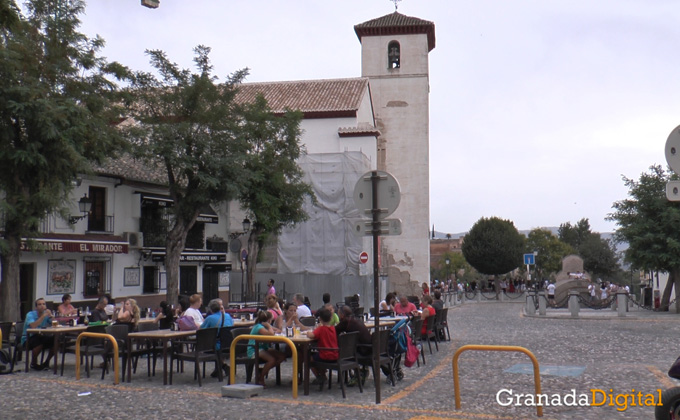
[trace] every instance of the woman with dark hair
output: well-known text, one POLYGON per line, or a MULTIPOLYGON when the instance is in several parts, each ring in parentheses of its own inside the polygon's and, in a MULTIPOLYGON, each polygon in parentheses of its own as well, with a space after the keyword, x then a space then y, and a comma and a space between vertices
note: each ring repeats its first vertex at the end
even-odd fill
POLYGON ((165 301, 161 301, 159 307, 160 305, 160 310, 155 320, 159 323, 159 329, 171 329, 175 321, 175 315, 173 310, 171 306, 165 301))
MULTIPOLYGON (((278 365, 285 360, 286 356, 280 351, 270 348, 268 343, 259 343, 258 348, 258 358, 264 360, 265 364, 259 372, 256 382, 257 385, 265 386, 265 377, 270 369, 278 365)), ((256 323, 251 330, 250 335, 259 335, 272 336, 276 334, 270 323, 272 318, 271 312, 267 311, 258 311, 256 318, 256 323)), ((255 340, 249 340, 248 345, 248 358, 255 358, 255 340)))

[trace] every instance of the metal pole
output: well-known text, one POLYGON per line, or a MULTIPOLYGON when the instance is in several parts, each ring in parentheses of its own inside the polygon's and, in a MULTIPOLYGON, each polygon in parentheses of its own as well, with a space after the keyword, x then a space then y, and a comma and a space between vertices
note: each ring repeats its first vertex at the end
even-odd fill
MULTIPOLYGON (((372 185, 372 227, 373 249, 373 270, 374 292, 374 327, 373 356, 374 372, 380 372, 379 368, 380 352, 378 339, 379 333, 379 303, 380 287, 379 282, 378 245, 378 239, 380 232, 380 225, 379 214, 380 210, 378 200, 378 184, 380 178, 377 171, 372 171, 371 179, 372 185)), ((375 379, 376 404, 380 404, 381 400, 381 383, 379 373, 375 379)))

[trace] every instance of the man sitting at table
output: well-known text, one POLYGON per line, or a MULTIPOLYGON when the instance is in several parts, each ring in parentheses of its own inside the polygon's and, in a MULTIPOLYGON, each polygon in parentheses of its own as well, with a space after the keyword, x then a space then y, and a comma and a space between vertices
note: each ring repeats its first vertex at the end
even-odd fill
POLYGON ((297 307, 297 312, 298 318, 307 317, 308 317, 312 316, 310 308, 304 304, 304 295, 300 293, 294 295, 294 301, 297 307))
POLYGON ((89 322, 95 322, 108 321, 108 315, 105 309, 108 304, 108 300, 106 296, 101 296, 98 301, 96 306, 89 316, 89 322))
POLYGON ((35 370, 48 370, 50 360, 53 355, 54 335, 32 334, 27 340, 27 329, 32 328, 47 328, 51 323, 52 312, 47 308, 46 301, 42 298, 38 298, 35 302, 36 310, 29 312, 26 316, 23 333, 21 341, 22 346, 26 344, 28 349, 32 351, 32 357, 31 368, 35 370), (38 356, 45 346, 49 349, 49 353, 44 363, 40 364, 36 362, 38 356))
MULTIPOLYGON (((211 315, 207 316, 201 325, 201 329, 216 327, 220 328, 225 327, 230 327, 234 325, 233 319, 229 314, 224 312, 224 308, 222 299, 217 298, 211 300, 208 305, 211 315)), ((211 374, 211 377, 218 377, 218 372, 216 367, 211 374)), ((216 343, 216 349, 220 350, 219 336, 216 343)), ((228 372, 226 363, 222 366, 226 373, 228 372)))
POLYGON ((339 314, 340 322, 335 327, 337 335, 344 333, 359 332, 357 352, 363 355, 370 355, 372 351, 371 349, 372 341, 371 334, 363 322, 358 321, 354 316, 352 308, 346 305, 340 309, 339 314))
POLYGON ((409 301, 406 295, 401 295, 399 298, 399 303, 395 304, 394 311, 396 315, 413 315, 417 312, 417 308, 413 303, 409 301))
POLYGON ((434 299, 431 305, 436 311, 440 311, 440 310, 444 309, 445 304, 444 303, 441 299, 441 293, 439 290, 435 290, 434 293, 434 299))

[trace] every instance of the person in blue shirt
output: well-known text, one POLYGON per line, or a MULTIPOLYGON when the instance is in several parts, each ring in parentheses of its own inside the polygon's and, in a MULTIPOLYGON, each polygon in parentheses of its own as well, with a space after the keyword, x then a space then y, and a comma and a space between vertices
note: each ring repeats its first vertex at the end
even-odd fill
POLYGON ((52 312, 47 307, 46 301, 42 298, 38 298, 35 302, 36 310, 29 312, 26 317, 21 341, 22 345, 26 344, 28 349, 32 351, 32 359, 31 368, 35 370, 48 370, 50 360, 53 355, 54 336, 50 335, 34 334, 27 338, 27 329, 32 328, 45 328, 51 325, 52 317, 52 312), (45 346, 49 349, 49 354, 43 364, 37 364, 36 361, 38 356, 45 346))
MULTIPOLYGON (((206 317, 200 327, 202 329, 216 327, 220 328, 225 327, 231 327, 234 325, 232 317, 227 313, 224 312, 223 301, 220 299, 214 299, 209 302, 208 307, 211 313, 212 314, 206 317)), ((216 367, 215 370, 211 373, 211 377, 218 377, 218 372, 216 367)), ((220 351, 219 335, 216 344, 216 349, 220 351)), ((227 366, 226 364, 222 367, 226 374, 227 372, 227 366)))
POLYGON ((214 299, 210 301, 208 306, 211 313, 203 322, 200 327, 201 329, 215 327, 230 327, 234 325, 233 319, 229 314, 224 312, 223 302, 222 299, 214 299))

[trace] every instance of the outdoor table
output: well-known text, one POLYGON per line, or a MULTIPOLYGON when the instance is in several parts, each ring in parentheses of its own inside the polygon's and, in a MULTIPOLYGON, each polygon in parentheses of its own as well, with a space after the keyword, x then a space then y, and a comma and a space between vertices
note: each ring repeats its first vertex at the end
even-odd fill
POLYGON ((234 327, 251 327, 255 324, 255 320, 246 320, 234 319, 234 327))
MULTIPOLYGON (((131 349, 131 340, 139 339, 163 340, 163 384, 166 385, 168 381, 167 358, 168 347, 171 349, 171 342, 176 339, 189 337, 195 335, 195 331, 191 330, 185 331, 176 331, 164 329, 165 330, 156 330, 140 332, 132 332, 128 334, 128 341, 127 345, 128 349, 128 355, 130 355, 131 349)), ((128 382, 131 382, 131 357, 128 357, 128 382)))
POLYGON ((310 373, 310 360, 309 348, 311 343, 316 342, 316 339, 310 339, 306 334, 302 334, 297 337, 288 337, 296 346, 300 348, 302 352, 304 369, 303 379, 304 391, 304 395, 309 395, 310 373))
MULTIPOLYGON (((398 321, 394 319, 386 319, 380 318, 379 323, 379 327, 381 328, 385 327, 386 328, 390 328, 394 326, 398 321)), ((370 330, 370 329, 374 329, 375 325, 375 321, 372 318, 365 322, 365 326, 370 330)))
MULTIPOLYGON (((49 334, 54 336, 53 355, 54 355, 53 372, 56 376, 57 371, 59 348, 59 337, 64 334, 80 333, 86 330, 87 326, 81 324, 74 326, 64 326, 60 325, 56 327, 38 328, 27 328, 27 339, 29 334, 49 334)), ((26 347, 26 352, 25 371, 28 372, 29 368, 30 351, 27 344, 26 347)))

